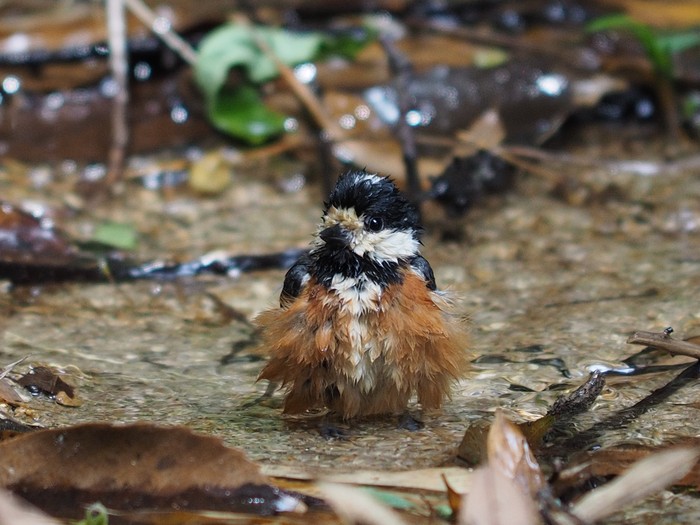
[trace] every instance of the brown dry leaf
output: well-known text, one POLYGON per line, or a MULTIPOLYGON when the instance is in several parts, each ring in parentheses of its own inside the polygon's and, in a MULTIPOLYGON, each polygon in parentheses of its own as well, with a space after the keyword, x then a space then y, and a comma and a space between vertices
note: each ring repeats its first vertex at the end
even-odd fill
POLYGON ((16 406, 20 404, 24 401, 22 398, 12 385, 11 381, 6 378, 0 378, 0 402, 4 403, 9 405, 16 406))
POLYGON ((611 4, 616 5, 621 8, 634 19, 652 26, 667 29, 672 27, 679 28, 687 28, 700 24, 700 11, 697 0, 675 0, 672 2, 665 0, 610 0, 611 4))
POLYGON ((99 273, 99 268, 96 260, 82 254, 63 233, 8 203, 0 201, 0 278, 7 279, 16 282, 38 282, 85 275, 93 276, 99 273))
MULTIPOLYGON (((443 492, 445 488, 444 479, 448 480, 451 487, 460 492, 467 492, 471 485, 471 472, 463 468, 455 467, 443 467, 403 471, 383 471, 357 470, 352 472, 322 475, 324 481, 333 483, 422 490, 443 492)), ((260 468, 264 474, 273 478, 311 481, 317 479, 321 476, 319 472, 293 466, 281 465, 264 465, 260 468)))
POLYGON ((322 495, 339 516, 347 523, 361 523, 365 525, 405 525, 405 521, 394 511, 376 500, 365 492, 355 487, 331 483, 324 483, 318 486, 322 495))
POLYGON ((501 410, 497 410, 495 420, 491 427, 487 439, 487 455, 489 467, 496 470, 509 479, 513 480, 527 494, 534 498, 545 486, 546 482, 539 465, 533 454, 525 437, 516 424, 507 419, 501 410))
POLYGON ((482 420, 477 420, 467 428, 457 451, 457 456, 471 466, 476 466, 486 461, 486 441, 490 426, 489 422, 482 420))
MULTIPOLYGON (((587 452, 576 456, 565 470, 559 474, 555 488, 557 493, 561 493, 572 487, 579 486, 587 482, 591 478, 609 478, 618 476, 631 467, 634 463, 660 451, 659 447, 653 447, 641 445, 624 444, 591 452, 587 452)), ((679 485, 695 487, 700 490, 700 463, 696 463, 688 473, 675 483, 679 485)), ((700 439, 693 438, 674 444, 686 446, 700 446, 700 439)))
POLYGON ((0 443, 0 486, 21 494, 24 498, 55 515, 75 518, 85 504, 100 500, 108 508, 127 510, 136 508, 181 509, 206 509, 265 514, 297 508, 298 501, 278 491, 240 451, 224 446, 218 438, 195 434, 185 427, 160 427, 144 423, 130 425, 86 424, 60 429, 42 430, 0 443))
POLYGON ((447 490, 448 503, 452 512, 453 516, 457 516, 460 512, 463 495, 455 490, 448 481, 446 477, 443 474, 443 479, 445 486, 447 490))
POLYGON ((54 398, 60 405, 75 407, 79 406, 83 403, 76 397, 74 388, 63 380, 60 375, 50 368, 43 366, 37 366, 18 379, 17 383, 33 392, 41 392, 54 398))
POLYGON ((26 502, 6 491, 0 489, 0 525, 60 525, 60 522, 30 506, 26 502))
POLYGON ((584 522, 591 523, 597 522, 611 515, 632 503, 663 489, 678 480, 684 477, 695 464, 700 456, 700 447, 678 447, 653 454, 639 461, 623 474, 605 485, 586 494, 573 507, 572 514, 584 522))
POLYGON ((472 490, 464 497, 457 523, 461 525, 533 525, 541 523, 536 504, 522 489, 516 482, 492 466, 488 466, 475 470, 473 477, 472 490))
POLYGON ((457 139, 460 143, 455 155, 466 156, 474 154, 477 150, 482 149, 490 150, 500 145, 506 137, 506 132, 497 110, 491 109, 481 114, 466 130, 457 133, 457 139))

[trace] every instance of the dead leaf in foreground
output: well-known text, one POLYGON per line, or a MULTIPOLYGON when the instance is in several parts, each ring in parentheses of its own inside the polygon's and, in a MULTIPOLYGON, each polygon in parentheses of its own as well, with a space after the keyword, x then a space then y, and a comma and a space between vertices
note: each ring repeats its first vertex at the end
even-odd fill
POLYGON ((477 469, 474 473, 472 489, 463 499, 458 517, 458 525, 535 525, 541 523, 536 503, 521 489, 517 483, 492 466, 488 466, 477 469))
POLYGON ((0 525, 15 525, 19 524, 26 525, 60 525, 60 522, 27 505, 23 500, 4 490, 0 490, 0 525))
POLYGON ((336 513, 347 523, 360 523, 368 525, 406 525, 400 516, 388 507, 382 504, 365 492, 358 488, 340 484, 324 483, 319 486, 320 492, 336 513))
POLYGON ((599 521, 611 515, 632 503, 663 489, 674 482, 684 477, 695 464, 700 456, 700 447, 680 447, 653 454, 634 464, 631 468, 615 479, 603 486, 588 493, 579 500, 572 509, 572 514, 583 522, 592 523, 599 521))
POLYGON ((539 465, 533 454, 525 437, 516 424, 507 419, 501 410, 497 410, 494 423, 492 425, 487 438, 487 451, 488 465, 516 483, 528 495, 533 499, 545 487, 546 483, 539 465))
POLYGON ((144 423, 130 425, 86 424, 60 429, 41 430, 0 443, 0 486, 13 492, 53 515, 64 517, 78 518, 86 504, 99 501, 109 508, 122 510, 143 509, 206 509, 267 515, 286 510, 299 510, 304 507, 298 500, 270 485, 268 479, 259 472, 258 466, 248 460, 242 452, 225 446, 217 438, 195 434, 185 427, 160 427, 144 423))
MULTIPOLYGON (((560 472, 554 485, 555 493, 560 494, 587 484, 591 478, 603 478, 608 479, 619 476, 627 470, 636 462, 661 451, 665 445, 660 446, 650 446, 638 444, 622 444, 598 450, 588 450, 574 456, 564 470, 560 472)), ((700 463, 696 463, 685 476, 675 481, 674 484, 691 487, 700 490, 700 463)), ((672 445, 688 447, 700 446, 700 438, 691 438, 676 442, 672 445)))
POLYGON ((487 466, 481 468, 474 472, 469 493, 461 500, 459 509, 455 509, 459 517, 457 522, 461 525, 508 525, 517 523, 523 525, 533 525, 541 523, 536 496, 546 485, 545 479, 524 435, 516 425, 507 419, 501 410, 497 410, 495 419, 488 433, 486 441, 487 466))
POLYGON ((445 488, 444 478, 448 480, 451 487, 460 492, 467 492, 471 484, 472 471, 459 467, 441 467, 402 471, 385 471, 359 470, 329 474, 289 465, 263 465, 261 468, 263 473, 271 478, 312 481, 321 477, 324 481, 332 483, 410 489, 443 492, 445 488))

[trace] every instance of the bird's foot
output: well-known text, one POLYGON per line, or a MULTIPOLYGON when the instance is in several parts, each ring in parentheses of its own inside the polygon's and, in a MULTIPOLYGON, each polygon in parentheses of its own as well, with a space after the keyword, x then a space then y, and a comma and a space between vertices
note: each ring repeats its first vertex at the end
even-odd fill
POLYGON ((403 429, 410 431, 417 431, 422 429, 426 426, 423 422, 415 418, 409 413, 405 411, 399 418, 398 424, 398 428, 403 429))
POLYGON ((319 428, 319 432, 321 436, 325 439, 329 440, 331 439, 346 440, 349 438, 349 431, 341 428, 327 421, 323 421, 319 428))

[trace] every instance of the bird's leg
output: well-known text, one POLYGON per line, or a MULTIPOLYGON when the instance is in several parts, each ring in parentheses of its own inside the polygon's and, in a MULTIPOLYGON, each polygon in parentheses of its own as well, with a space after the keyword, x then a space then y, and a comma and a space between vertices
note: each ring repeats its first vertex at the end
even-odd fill
POLYGON ((346 440, 349 436, 349 431, 339 427, 333 419, 334 413, 331 412, 325 415, 324 415, 319 426, 318 430, 321 436, 326 439, 333 439, 346 440))

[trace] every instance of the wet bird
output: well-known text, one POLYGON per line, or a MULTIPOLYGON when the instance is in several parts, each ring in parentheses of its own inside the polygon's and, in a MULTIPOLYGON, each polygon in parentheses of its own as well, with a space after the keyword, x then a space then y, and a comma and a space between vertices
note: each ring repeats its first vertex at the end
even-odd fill
POLYGON ((362 171, 351 171, 340 177, 327 202, 309 253, 301 257, 287 272, 280 298, 280 307, 263 312, 256 321, 261 330, 262 348, 271 357, 258 377, 281 385, 287 390, 283 412, 293 414, 325 408, 343 420, 372 415, 406 415, 409 402, 414 395, 424 409, 438 408, 449 395, 453 383, 464 375, 468 366, 467 341, 463 317, 456 313, 450 295, 437 290, 432 267, 420 254, 421 225, 418 211, 400 192, 391 179, 362 171))

